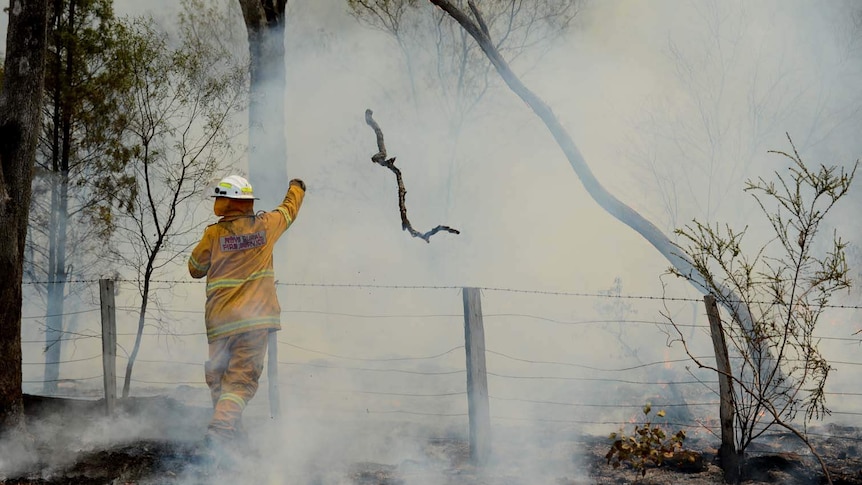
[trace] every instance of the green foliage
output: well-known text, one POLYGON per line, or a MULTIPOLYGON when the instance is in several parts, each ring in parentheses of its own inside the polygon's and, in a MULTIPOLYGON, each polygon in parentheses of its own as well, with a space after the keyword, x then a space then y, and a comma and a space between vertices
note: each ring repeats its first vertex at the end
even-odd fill
POLYGON ((134 191, 134 184, 121 173, 130 157, 123 140, 128 118, 120 104, 133 82, 131 74, 120 67, 130 45, 123 36, 124 22, 114 17, 111 0, 65 0, 56 2, 50 16, 41 134, 37 152, 28 238, 28 259, 26 269, 33 279, 62 280, 73 266, 100 271, 93 263, 106 261, 104 247, 114 232, 115 210, 128 210, 128 205, 111 204, 134 191))
MULTIPOLYGON (((697 221, 675 232, 682 240, 678 247, 704 278, 707 292, 713 294, 722 307, 732 309, 729 319, 723 319, 722 324, 731 354, 739 358, 732 359, 733 398, 737 449, 742 453, 750 442, 775 423, 787 427, 801 411, 805 422, 826 416, 824 385, 831 368, 820 352, 813 331, 835 292, 849 288, 851 284, 845 254, 846 243, 835 233, 824 238, 821 230, 827 214, 848 191, 859 161, 849 171, 835 166, 812 169, 805 164, 788 136, 792 152, 773 151, 791 162, 785 173, 775 172, 775 180, 758 179, 747 183, 745 190, 754 197, 772 233, 765 243, 751 248, 745 245, 748 228, 737 230, 727 226, 705 224, 697 221)), ((670 273, 693 282, 693 277, 671 268, 670 273)), ((689 354, 703 369, 712 367, 689 354)), ((679 338, 687 348, 685 339, 677 327, 679 338)))
MULTIPOLYGON (((666 459, 673 458, 676 453, 681 452, 685 438, 685 432, 681 430, 669 436, 664 427, 652 423, 650 416, 651 410, 651 404, 646 404, 643 409, 644 423, 636 425, 631 435, 624 434, 622 430, 618 433, 611 433, 609 439, 613 440, 611 447, 605 457, 608 463, 614 468, 618 468, 623 464, 629 464, 642 478, 646 474, 647 468, 661 466, 666 459)), ((666 415, 662 409, 655 414, 662 419, 666 415)))

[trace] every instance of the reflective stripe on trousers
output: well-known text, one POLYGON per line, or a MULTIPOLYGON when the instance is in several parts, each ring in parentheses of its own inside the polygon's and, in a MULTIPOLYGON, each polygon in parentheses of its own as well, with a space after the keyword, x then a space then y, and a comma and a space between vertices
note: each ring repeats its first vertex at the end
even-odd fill
POLYGON ((209 359, 205 365, 206 381, 210 389, 214 410, 207 434, 222 440, 231 440, 235 438, 244 408, 257 391, 259 379, 262 373, 267 346, 269 330, 255 330, 215 340, 209 344, 209 359))

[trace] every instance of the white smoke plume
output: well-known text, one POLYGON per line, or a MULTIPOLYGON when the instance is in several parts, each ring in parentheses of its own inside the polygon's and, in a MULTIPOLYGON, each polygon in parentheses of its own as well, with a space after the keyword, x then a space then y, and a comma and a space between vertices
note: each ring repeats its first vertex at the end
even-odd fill
MULTIPOLYGON (((603 211, 587 194, 554 141, 532 112, 496 78, 453 149, 444 113, 432 101, 412 101, 401 51, 388 35, 354 21, 341 0, 288 3, 286 127, 289 177, 303 178, 309 190, 298 218, 277 248, 275 270, 279 286, 283 310, 279 366, 284 420, 278 428, 269 421, 265 378, 246 414, 261 454, 245 465, 276 483, 344 483, 357 463, 391 464, 421 483, 439 483, 449 463, 437 444, 444 438, 466 440, 466 396, 426 399, 355 393, 447 394, 465 392, 464 374, 432 375, 350 370, 395 366, 361 360, 435 355, 464 344, 460 288, 465 286, 595 295, 620 278, 623 294, 660 297, 667 261, 639 236, 603 211), (369 160, 377 145, 362 115, 371 107, 386 136, 387 149, 404 174, 410 220, 419 230, 444 223, 462 230, 460 235, 438 234, 428 244, 401 231, 394 176, 369 160), (378 287, 442 286, 433 290, 378 287), (447 164, 455 152, 453 178, 447 164)), ((854 2, 766 1, 611 1, 585 3, 572 31, 542 52, 530 53, 512 65, 525 82, 554 109, 604 186, 668 233, 695 218, 750 227, 753 239, 769 237, 753 201, 742 192, 744 181, 782 169, 787 163, 766 150, 788 150, 785 133, 790 133, 805 160, 849 166, 862 154, 861 38, 854 2)), ((494 449, 488 475, 498 477, 585 480, 574 437, 581 433, 608 434, 622 423, 639 413, 638 408, 578 407, 547 403, 591 404, 671 400, 673 386, 628 384, 713 378, 686 373, 681 348, 668 347, 658 325, 662 302, 636 299, 621 313, 606 309, 601 298, 486 290, 483 299, 488 364, 494 449), (613 370, 660 362, 625 374, 613 370), (571 380, 591 375, 611 381, 571 380), (539 376, 543 379, 515 379, 500 376, 539 376)), ((182 361, 189 365, 153 364, 137 369, 140 380, 186 384, 142 384, 132 392, 168 395, 205 407, 208 400, 200 366, 207 354, 203 327, 204 286, 178 284, 170 316, 177 336, 152 337, 145 360, 182 361)), ((853 247, 862 246, 862 226, 848 215, 859 205, 858 182, 832 222, 853 247)), ((401 363, 397 369, 430 373, 464 369, 462 348, 433 360, 401 363)), ((858 311, 835 310, 819 333, 838 338, 851 337, 858 311)), ((152 13, 169 20, 174 3, 116 1, 117 13, 152 13)), ((826 391, 860 391, 853 367, 837 364, 826 391)), ((704 325, 704 310, 698 302, 669 302, 669 311, 682 321, 704 325)), ((824 340, 821 347, 827 359, 852 362, 858 352, 844 340, 824 340)), ((666 295, 697 300, 700 296, 682 282, 664 279, 666 295)), ((74 377, 101 371, 97 362, 63 371, 74 377)), ((693 327, 701 353, 712 351, 707 333, 693 327)), ((835 398, 833 409, 859 412, 859 403, 835 398)), ((687 412, 698 417, 716 416, 717 408, 690 406, 687 412)), ((119 328, 132 329, 134 315, 118 315, 119 328)), ((851 415, 834 415, 832 421, 859 425, 851 415)), ((25 360, 39 360, 38 349, 25 348, 25 360)), ((37 330, 24 326, 25 338, 38 339, 37 330)), ((702 402, 699 394, 682 396, 690 403, 702 402)), ((149 429, 137 424, 124 437, 149 429)), ((187 279, 181 267, 175 278, 187 279)))

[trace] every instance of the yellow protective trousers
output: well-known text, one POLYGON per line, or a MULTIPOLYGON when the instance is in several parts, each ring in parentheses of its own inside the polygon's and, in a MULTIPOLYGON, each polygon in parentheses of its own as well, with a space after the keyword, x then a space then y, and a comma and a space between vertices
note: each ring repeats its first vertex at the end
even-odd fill
POLYGON ((237 437, 238 429, 244 408, 258 390, 258 381, 262 373, 267 346, 269 330, 264 329, 245 332, 214 340, 209 345, 209 359, 205 365, 205 376, 212 395, 214 411, 207 433, 210 437, 223 441, 230 441, 237 437))

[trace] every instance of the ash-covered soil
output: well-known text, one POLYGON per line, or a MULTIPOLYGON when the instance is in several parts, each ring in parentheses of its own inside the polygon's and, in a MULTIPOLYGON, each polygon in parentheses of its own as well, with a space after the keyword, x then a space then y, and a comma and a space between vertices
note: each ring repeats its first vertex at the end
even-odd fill
MULTIPOLYGON (((466 434, 449 429, 441 433, 411 434, 403 427, 384 427, 381 423, 348 431, 349 421, 326 420, 332 430, 304 435, 300 429, 318 429, 301 422, 286 427, 273 440, 272 433, 244 451, 230 466, 217 467, 201 459, 200 443, 209 415, 209 409, 187 406, 166 397, 133 398, 122 401, 113 420, 105 420, 101 402, 27 397, 29 438, 0 444, 0 484, 13 485, 181 484, 252 483, 328 485, 418 485, 613 484, 637 483, 659 485, 679 484, 702 485, 723 483, 721 469, 715 464, 716 442, 704 438, 688 439, 685 446, 694 458, 647 470, 645 477, 626 467, 614 469, 604 460, 611 443, 606 437, 544 432, 535 434, 508 430, 495 431, 493 454, 483 468, 472 465, 466 434), (384 457, 370 461, 363 456, 384 457)), ((778 435, 752 448, 744 482, 749 485, 774 484, 806 485, 826 483, 818 465, 804 445, 791 435, 778 435)), ((827 425, 818 430, 814 443, 827 462, 835 485, 862 484, 862 433, 856 428, 827 425)), ((266 421, 250 426, 251 435, 264 435, 275 426, 266 421)))

